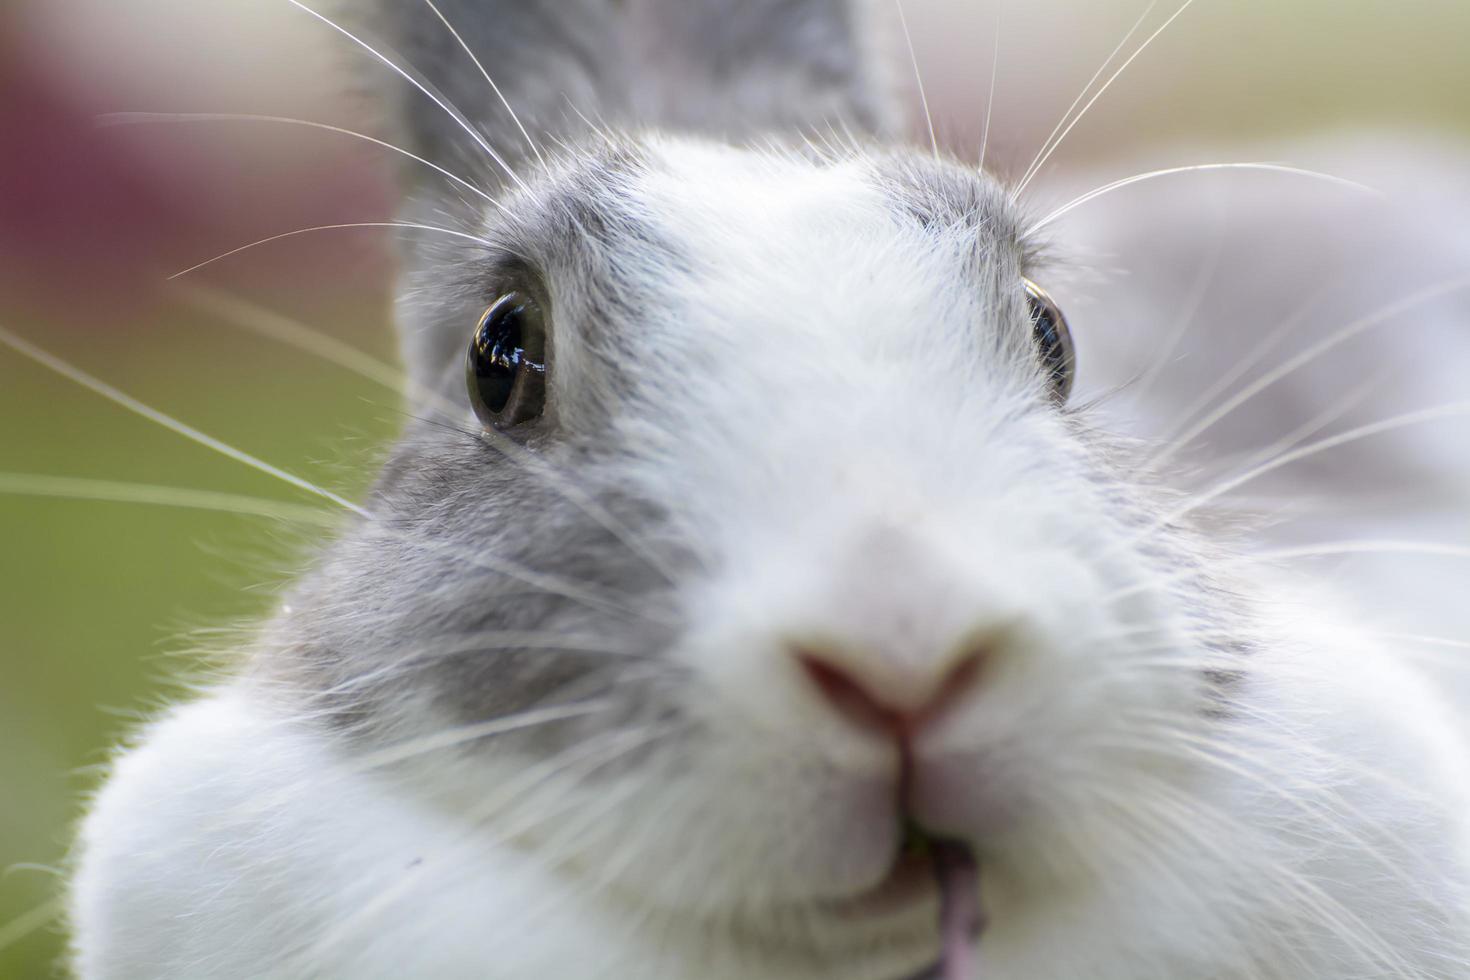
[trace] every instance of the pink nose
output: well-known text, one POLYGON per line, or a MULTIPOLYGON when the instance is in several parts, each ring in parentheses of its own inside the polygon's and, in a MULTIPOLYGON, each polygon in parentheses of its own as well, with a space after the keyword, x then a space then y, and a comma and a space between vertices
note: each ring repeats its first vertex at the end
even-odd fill
POLYGON ((946 661, 928 676, 909 671, 895 672, 799 646, 793 652, 816 689, 836 712, 857 726, 905 740, 961 697, 975 682, 990 654, 989 644, 981 643, 967 647, 958 658, 946 661))

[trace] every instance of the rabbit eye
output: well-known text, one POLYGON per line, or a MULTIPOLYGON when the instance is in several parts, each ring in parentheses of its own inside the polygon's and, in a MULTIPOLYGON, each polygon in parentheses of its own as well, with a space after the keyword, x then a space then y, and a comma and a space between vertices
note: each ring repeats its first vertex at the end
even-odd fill
POLYGON ((1028 278, 1024 282, 1032 319, 1034 341, 1057 403, 1065 403, 1072 387, 1075 359, 1071 335, 1065 317, 1047 292, 1028 278))
POLYGON ((543 316, 539 306, 526 293, 512 292, 499 298, 480 318, 472 337, 466 360, 466 375, 469 398, 476 414, 486 427, 507 428, 540 417, 545 406, 545 337, 543 316))

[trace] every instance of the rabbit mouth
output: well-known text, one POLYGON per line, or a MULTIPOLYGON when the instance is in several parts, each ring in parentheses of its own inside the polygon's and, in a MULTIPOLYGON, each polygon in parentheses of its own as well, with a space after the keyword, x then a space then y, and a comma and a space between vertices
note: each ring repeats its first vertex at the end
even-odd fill
POLYGON ((897 857, 888 875, 866 893, 842 903, 846 917, 884 916, 913 906, 937 895, 938 959, 921 971, 900 980, 976 980, 980 975, 975 948, 986 923, 979 898, 978 865, 972 848, 960 841, 930 837, 919 832, 911 832, 909 841, 897 857))

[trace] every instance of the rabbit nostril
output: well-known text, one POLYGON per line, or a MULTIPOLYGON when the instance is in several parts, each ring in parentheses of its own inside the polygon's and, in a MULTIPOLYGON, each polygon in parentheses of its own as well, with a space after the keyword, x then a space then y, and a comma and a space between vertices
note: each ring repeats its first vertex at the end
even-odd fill
POLYGON ((877 698, 860 682, 844 669, 821 657, 799 651, 797 657, 808 676, 830 704, 843 716, 861 727, 879 729, 901 735, 906 734, 908 725, 905 714, 885 704, 877 698))
POLYGON ((815 687, 838 713, 860 727, 877 730, 904 739, 963 696, 974 683, 990 653, 988 645, 975 645, 941 675, 930 677, 896 677, 885 680, 881 677, 867 676, 826 656, 798 647, 793 650, 797 659, 815 687))
POLYGON ((952 666, 922 711, 926 717, 938 714, 956 700, 963 696, 966 691, 973 686, 984 665, 990 658, 991 649, 987 643, 971 647, 967 653, 952 666))

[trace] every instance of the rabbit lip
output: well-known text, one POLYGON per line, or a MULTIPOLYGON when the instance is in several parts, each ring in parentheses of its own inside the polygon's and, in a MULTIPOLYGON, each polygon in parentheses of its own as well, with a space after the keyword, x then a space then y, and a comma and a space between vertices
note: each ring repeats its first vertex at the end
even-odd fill
POLYGON ((928 856, 906 849, 897 854, 884 877, 867 889, 856 895, 838 901, 844 910, 860 915, 878 915, 895 912, 921 902, 936 901, 937 891, 931 862, 928 856))

